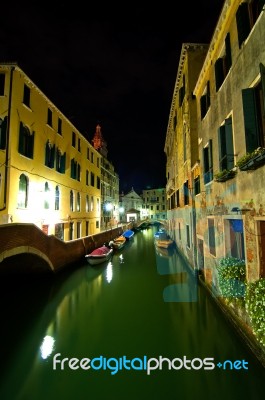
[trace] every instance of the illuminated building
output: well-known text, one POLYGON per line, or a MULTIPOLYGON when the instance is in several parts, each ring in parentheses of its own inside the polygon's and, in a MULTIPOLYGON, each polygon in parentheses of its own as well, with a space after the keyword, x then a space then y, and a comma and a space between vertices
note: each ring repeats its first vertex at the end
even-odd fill
POLYGON ((0 224, 13 223, 33 223, 49 235, 53 234, 63 240, 70 240, 100 232, 101 196, 100 190, 101 160, 102 156, 42 92, 16 64, 0 64, 0 224))
POLYGON ((119 211, 119 177, 115 170, 113 165, 107 158, 108 151, 107 148, 107 143, 104 139, 102 133, 100 124, 97 124, 95 133, 92 141, 94 148, 102 155, 101 162, 101 229, 105 229, 114 227, 120 222, 119 211))

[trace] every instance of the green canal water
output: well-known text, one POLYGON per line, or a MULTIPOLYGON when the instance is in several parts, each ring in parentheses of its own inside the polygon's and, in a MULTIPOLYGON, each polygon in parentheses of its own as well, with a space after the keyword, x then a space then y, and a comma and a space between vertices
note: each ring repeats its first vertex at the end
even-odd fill
POLYGON ((216 399, 264 399, 264 387, 265 371, 202 287, 176 250, 158 252, 154 245, 155 227, 134 234, 134 238, 105 265, 91 266, 85 262, 53 278, 41 281, 31 277, 7 280, 1 277, 1 348, 0 400, 5 400, 112 399, 216 399))

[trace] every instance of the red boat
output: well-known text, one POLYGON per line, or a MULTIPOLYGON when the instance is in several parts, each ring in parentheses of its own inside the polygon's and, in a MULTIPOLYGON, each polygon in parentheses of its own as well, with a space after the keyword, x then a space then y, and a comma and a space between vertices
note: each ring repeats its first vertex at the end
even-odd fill
POLYGON ((110 259, 111 256, 113 252, 113 248, 108 248, 110 247, 104 245, 94 250, 90 253, 85 256, 89 264, 93 265, 102 263, 110 259))

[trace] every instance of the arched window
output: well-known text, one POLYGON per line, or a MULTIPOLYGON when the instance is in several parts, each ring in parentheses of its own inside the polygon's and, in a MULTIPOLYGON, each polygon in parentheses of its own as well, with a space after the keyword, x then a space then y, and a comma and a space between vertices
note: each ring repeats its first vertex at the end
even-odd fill
POLYGON ((81 199, 79 191, 77 194, 77 211, 80 211, 80 207, 81 199))
POLYGON ((56 186, 55 191, 55 210, 59 210, 59 201, 60 199, 59 186, 56 186))
POLYGON ((45 186, 44 201, 44 209, 49 209, 49 190, 50 192, 48 182, 45 182, 45 186))
POLYGON ((27 208, 28 200, 28 179, 25 174, 21 174, 19 178, 19 183, 18 202, 18 208, 27 208))
POLYGON ((72 189, 70 192, 70 210, 73 211, 74 211, 74 197, 72 189))

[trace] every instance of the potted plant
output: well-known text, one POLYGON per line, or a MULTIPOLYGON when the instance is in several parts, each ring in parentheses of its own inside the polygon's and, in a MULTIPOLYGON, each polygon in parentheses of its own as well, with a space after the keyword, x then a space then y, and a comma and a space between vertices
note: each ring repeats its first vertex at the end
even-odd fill
POLYGON ((236 174, 236 171, 232 169, 231 170, 227 170, 225 169, 219 172, 214 175, 215 181, 219 182, 223 182, 233 178, 236 174))
POLYGON ((247 153, 238 160, 236 165, 239 169, 243 171, 248 170, 255 169, 264 164, 265 164, 265 148, 261 147, 260 147, 253 151, 254 152, 247 153))

